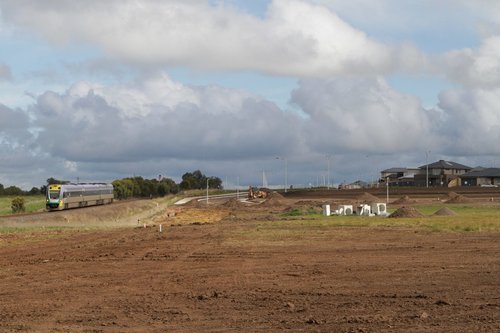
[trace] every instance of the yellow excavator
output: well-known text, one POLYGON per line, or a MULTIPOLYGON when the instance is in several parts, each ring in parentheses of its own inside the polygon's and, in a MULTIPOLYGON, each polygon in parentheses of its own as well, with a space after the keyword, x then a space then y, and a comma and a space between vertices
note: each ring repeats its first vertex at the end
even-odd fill
POLYGON ((250 186, 249 185, 248 195, 248 199, 252 199, 263 198, 263 199, 267 198, 270 192, 270 190, 266 188, 258 188, 250 186))

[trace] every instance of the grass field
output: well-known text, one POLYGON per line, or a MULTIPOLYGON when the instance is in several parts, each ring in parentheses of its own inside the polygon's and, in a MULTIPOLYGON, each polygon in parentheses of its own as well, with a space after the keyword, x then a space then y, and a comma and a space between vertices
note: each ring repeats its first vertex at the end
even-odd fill
MULTIPOLYGON (((298 208, 290 211, 276 214, 271 220, 267 218, 260 223, 257 216, 251 217, 258 222, 256 228, 250 231, 251 235, 244 235, 245 239, 249 237, 264 240, 280 240, 299 237, 306 231, 347 227, 360 227, 407 228, 423 230, 434 232, 500 232, 500 206, 485 204, 473 203, 471 204, 447 204, 446 206, 457 214, 456 216, 432 216, 433 213, 444 207, 444 204, 430 204, 412 205, 425 217, 411 218, 395 218, 355 216, 334 216, 326 217, 320 214, 321 209, 302 209, 298 208)), ((60 230, 71 229, 70 225, 55 227, 49 224, 37 223, 29 227, 21 226, 9 227, 5 225, 0 226, 0 234, 9 234, 27 232, 53 232, 55 228, 60 230)), ((44 210, 45 200, 44 196, 26 196, 26 212, 44 210)), ((13 197, 0 197, 0 216, 12 213, 10 205, 13 197)), ((160 201, 170 206, 178 197, 169 197, 160 201)), ((389 213, 396 209, 390 208, 389 213)), ((189 217, 187 212, 182 213, 189 217)), ((194 216, 193 221, 198 219, 194 216)), ((105 227, 105 223, 101 227, 105 227)))
MULTIPOLYGON (((500 209, 498 206, 470 204, 458 204, 454 205, 448 204, 446 206, 457 214, 456 216, 433 216, 431 215, 444 206, 437 204, 430 205, 418 205, 412 206, 426 216, 415 218, 397 218, 350 216, 337 216, 325 217, 319 214, 313 214, 309 211, 300 211, 296 210, 282 215, 283 219, 290 222, 291 227, 307 226, 318 227, 344 227, 348 226, 359 227, 402 227, 421 228, 432 231, 455 231, 459 232, 482 231, 500 231, 500 209)), ((275 225, 263 223, 263 227, 268 228, 276 228, 281 229, 280 225, 275 225)), ((389 213, 395 210, 389 209, 389 213)))
MULTIPOLYGON (((42 210, 45 208, 45 196, 41 195, 34 196, 23 196, 25 202, 25 206, 26 212, 34 212, 42 210)), ((12 214, 11 204, 15 196, 0 196, 0 216, 5 215, 12 214)))

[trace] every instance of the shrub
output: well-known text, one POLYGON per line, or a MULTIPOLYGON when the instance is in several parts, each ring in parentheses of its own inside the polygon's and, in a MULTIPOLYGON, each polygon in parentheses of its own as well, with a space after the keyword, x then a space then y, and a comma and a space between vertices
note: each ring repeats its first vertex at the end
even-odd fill
POLYGON ((24 212, 25 210, 25 202, 24 198, 20 197, 16 197, 12 200, 11 205, 12 211, 13 213, 17 213, 24 212))

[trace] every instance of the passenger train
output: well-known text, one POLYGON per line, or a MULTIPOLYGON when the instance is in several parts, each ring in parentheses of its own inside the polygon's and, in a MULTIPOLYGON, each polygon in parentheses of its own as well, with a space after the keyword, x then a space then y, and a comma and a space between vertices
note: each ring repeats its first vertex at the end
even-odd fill
POLYGON ((48 211, 90 206, 108 204, 114 201, 113 184, 99 183, 80 183, 78 184, 55 184, 49 185, 47 190, 46 207, 48 211))

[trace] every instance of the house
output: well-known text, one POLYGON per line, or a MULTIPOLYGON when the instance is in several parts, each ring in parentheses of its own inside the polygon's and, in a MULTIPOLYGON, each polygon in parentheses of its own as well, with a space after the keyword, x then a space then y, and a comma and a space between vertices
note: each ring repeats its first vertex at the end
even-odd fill
POLYGON ((413 168, 395 167, 381 171, 381 181, 384 182, 389 178, 389 182, 391 186, 414 186, 414 176, 421 170, 418 168, 413 168))
POLYGON ((461 180, 461 186, 500 186, 500 168, 476 168, 472 170, 459 176, 461 180))
POLYGON ((439 161, 419 167, 419 172, 414 176, 415 186, 425 186, 428 178, 428 186, 456 186, 460 185, 460 177, 470 171, 472 168, 455 162, 440 160, 439 161))

